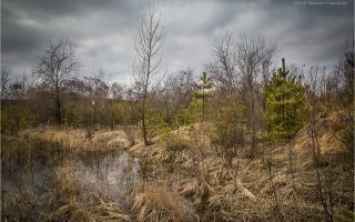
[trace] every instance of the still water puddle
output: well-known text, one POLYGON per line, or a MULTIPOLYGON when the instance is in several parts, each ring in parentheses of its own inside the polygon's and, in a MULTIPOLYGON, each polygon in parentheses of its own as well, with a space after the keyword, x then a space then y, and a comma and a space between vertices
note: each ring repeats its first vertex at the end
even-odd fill
POLYGON ((61 148, 58 144, 39 142, 32 143, 29 150, 27 148, 28 144, 21 143, 3 143, 1 158, 2 165, 1 172, 1 184, 2 218, 9 218, 9 220, 26 220, 35 221, 43 219, 43 216, 51 212, 64 201, 65 197, 75 198, 76 201, 88 204, 94 204, 103 199, 115 202, 124 207, 128 196, 137 189, 141 183, 141 179, 139 175, 140 168, 137 160, 125 152, 112 150, 98 151, 69 151, 61 148))

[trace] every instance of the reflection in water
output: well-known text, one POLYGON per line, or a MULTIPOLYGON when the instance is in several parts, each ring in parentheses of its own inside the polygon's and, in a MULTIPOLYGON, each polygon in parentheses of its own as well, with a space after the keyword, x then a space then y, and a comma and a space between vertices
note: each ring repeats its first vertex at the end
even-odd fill
POLYGON ((68 199, 88 204, 94 205, 102 199, 113 201, 120 204, 124 209, 127 197, 138 188, 141 182, 139 175, 139 166, 137 160, 133 158, 127 153, 112 150, 108 151, 70 151, 61 149, 59 144, 37 142, 31 145, 31 149, 22 148, 29 144, 7 143, 3 144, 1 157, 2 163, 2 167, 1 171, 2 175, 1 182, 2 198, 2 219, 16 220, 42 221, 46 215, 56 209, 68 199))

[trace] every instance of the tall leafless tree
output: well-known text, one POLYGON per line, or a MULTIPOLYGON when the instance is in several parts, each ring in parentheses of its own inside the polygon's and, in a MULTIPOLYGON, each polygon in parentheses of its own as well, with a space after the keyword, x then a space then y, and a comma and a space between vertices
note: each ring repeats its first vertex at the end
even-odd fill
MULTIPOLYGON (((213 51, 214 55, 214 61, 206 67, 212 75, 216 83, 217 89, 215 93, 223 95, 219 97, 226 99, 225 105, 230 106, 232 110, 236 108, 237 101, 241 100, 246 109, 246 121, 251 137, 251 143, 250 156, 253 157, 256 145, 256 130, 257 124, 261 124, 261 118, 262 114, 265 109, 265 99, 262 91, 263 87, 269 80, 272 61, 276 48, 274 45, 267 44, 266 40, 262 38, 258 39, 243 35, 238 39, 233 38, 233 33, 228 32, 223 35, 215 39, 213 51)), ((243 123, 240 118, 236 118, 239 123, 233 123, 233 125, 239 125, 243 123)), ((237 116, 238 110, 232 112, 237 116)))
POLYGON ((157 13, 154 7, 154 2, 150 9, 147 13, 142 19, 139 31, 138 37, 135 42, 136 59, 134 63, 134 78, 139 90, 140 97, 141 103, 141 108, 140 112, 144 144, 148 146, 149 142, 147 137, 146 116, 146 106, 148 94, 149 87, 152 75, 156 72, 159 67, 161 59, 159 55, 160 50, 162 45, 165 34, 165 30, 162 18, 159 13, 157 13))
POLYGON ((76 57, 75 52, 75 48, 72 43, 66 40, 61 39, 57 41, 50 40, 48 48, 44 50, 42 54, 39 59, 39 63, 34 72, 50 90, 53 95, 52 99, 53 99, 55 107, 55 118, 57 123, 60 124, 62 123, 62 95, 65 88, 65 81, 69 78, 71 74, 79 68, 79 63, 76 57))
POLYGON ((258 94, 258 82, 261 83, 267 80, 269 74, 268 70, 270 66, 272 57, 273 57, 275 49, 275 45, 268 46, 264 38, 255 39, 244 34, 240 38, 238 44, 238 57, 237 61, 239 70, 242 76, 242 92, 244 101, 246 106, 247 120, 248 129, 249 129, 251 137, 251 142, 250 157, 253 158, 255 154, 256 144, 256 131, 257 125, 262 115, 257 113, 263 110, 257 107, 261 106, 263 101, 260 101, 258 94))
POLYGON ((320 197, 324 212, 324 221, 329 222, 334 222, 333 196, 332 191, 333 187, 332 183, 326 175, 324 169, 321 168, 322 161, 321 149, 319 141, 319 127, 317 127, 319 121, 319 117, 317 115, 317 111, 319 108, 319 101, 318 96, 320 93, 322 85, 320 83, 321 79, 318 74, 319 68, 316 66, 311 68, 308 75, 309 81, 308 92, 305 88, 305 93, 306 103, 310 112, 308 124, 307 128, 311 143, 310 146, 313 158, 315 172, 316 186, 317 191, 320 197))

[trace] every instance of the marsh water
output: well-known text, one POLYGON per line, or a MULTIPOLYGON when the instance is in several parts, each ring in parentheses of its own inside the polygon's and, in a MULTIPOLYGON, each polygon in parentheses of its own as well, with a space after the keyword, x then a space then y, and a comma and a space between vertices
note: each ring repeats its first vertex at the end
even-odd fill
POLYGON ((2 166, 1 171, 1 198, 2 220, 7 221, 42 221, 46 219, 51 212, 53 212, 68 201, 80 202, 86 205, 95 204, 103 200, 115 202, 124 208, 126 204, 127 197, 138 187, 141 182, 139 174, 140 168, 137 160, 125 152, 112 150, 92 151, 71 151, 67 149, 62 149, 59 144, 37 141, 30 144, 23 142, 3 141, 1 159, 2 166))

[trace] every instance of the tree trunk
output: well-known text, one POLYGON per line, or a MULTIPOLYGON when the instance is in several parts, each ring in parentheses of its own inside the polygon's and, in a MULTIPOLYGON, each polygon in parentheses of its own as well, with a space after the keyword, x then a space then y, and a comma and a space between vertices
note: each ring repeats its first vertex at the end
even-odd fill
POLYGON ((147 137, 146 123, 145 120, 145 101, 146 103, 145 99, 146 101, 145 95, 144 95, 141 114, 142 127, 142 131, 144 143, 145 145, 149 145, 147 137))
POLYGON ((61 108, 61 104, 59 96, 57 96, 56 101, 56 121, 58 125, 61 125, 62 123, 62 117, 61 108))
POLYGON ((254 97, 253 82, 252 77, 251 75, 249 80, 250 96, 250 117, 251 139, 251 143, 250 158, 252 158, 253 159, 255 157, 256 141, 255 122, 255 112, 254 101, 254 97))
POLYGON ((111 99, 111 131, 113 131, 114 127, 114 114, 113 103, 113 99, 111 99))

